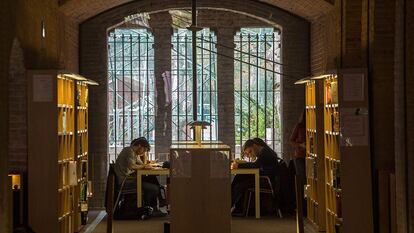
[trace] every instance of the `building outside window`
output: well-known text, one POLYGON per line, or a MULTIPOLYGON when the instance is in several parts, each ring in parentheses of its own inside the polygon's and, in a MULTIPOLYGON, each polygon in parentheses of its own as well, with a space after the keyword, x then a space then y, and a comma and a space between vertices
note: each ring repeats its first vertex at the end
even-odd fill
POLYGON ((122 148, 129 145, 132 139, 139 137, 146 137, 149 141, 154 152, 155 124, 155 94, 154 71, 154 38, 150 32, 146 29, 138 29, 118 28, 111 31, 108 36, 108 119, 109 161, 115 160, 122 148))
MULTIPOLYGON (((193 131, 186 125, 193 120, 193 90, 192 63, 192 40, 191 31, 184 29, 176 29, 172 39, 172 133, 172 141, 193 140, 193 131)), ((217 71, 216 36, 208 29, 203 29, 197 33, 197 112, 198 120, 206 121, 211 123, 211 127, 209 127, 203 131, 202 140, 217 140, 218 123, 217 100, 217 71)))
POLYGON ((268 145, 276 151, 281 158, 281 116, 280 112, 281 106, 281 95, 280 90, 281 74, 281 41, 280 31, 273 28, 242 28, 234 37, 235 46, 234 59, 235 70, 234 74, 235 90, 235 133, 236 157, 240 156, 242 144, 248 139, 258 137, 264 139, 268 145))

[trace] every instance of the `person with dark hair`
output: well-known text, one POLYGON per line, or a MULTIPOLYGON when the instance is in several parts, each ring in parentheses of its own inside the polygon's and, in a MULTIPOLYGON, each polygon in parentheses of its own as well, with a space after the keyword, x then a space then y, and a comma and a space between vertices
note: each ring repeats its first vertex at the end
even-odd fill
MULTIPOLYGON (((242 150, 243 154, 256 161, 252 162, 242 163, 235 161, 231 164, 232 169, 243 168, 260 168, 260 176, 267 176, 271 179, 273 187, 276 187, 276 178, 279 172, 278 165, 278 157, 276 153, 260 138, 253 138, 255 139, 250 139, 245 142, 242 150)), ((244 196, 247 190, 254 187, 254 176, 250 175, 236 175, 232 183, 232 214, 237 215, 244 214, 243 211, 244 196)))
MULTIPOLYGON (((306 110, 304 109, 302 113, 298 123, 296 124, 294 129, 290 137, 290 141, 291 145, 295 148, 294 161, 296 173, 296 175, 300 183, 298 184, 303 188, 306 183, 306 169, 305 165, 306 149, 306 110)), ((303 203, 304 203, 303 208, 305 216, 306 214, 306 204, 305 200, 303 203)))
MULTIPOLYGON (((152 169, 151 165, 147 163, 146 153, 150 150, 150 145, 146 138, 142 137, 133 140, 129 146, 124 148, 117 157, 114 168, 118 184, 121 185, 125 179, 124 188, 122 189, 132 190, 137 189, 136 170, 143 169, 152 169)), ((155 176, 146 176, 142 178, 142 187, 144 195, 143 199, 145 204, 154 208, 154 210, 158 210, 157 198, 159 197, 161 202, 161 193, 160 184, 155 176)))

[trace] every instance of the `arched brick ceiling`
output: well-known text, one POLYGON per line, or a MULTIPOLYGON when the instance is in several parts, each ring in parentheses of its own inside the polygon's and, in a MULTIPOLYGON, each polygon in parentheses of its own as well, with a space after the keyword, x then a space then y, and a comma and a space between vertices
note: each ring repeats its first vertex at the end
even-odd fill
MULTIPOLYGON (((126 3, 132 2, 134 0, 67 0, 62 2, 60 8, 64 14, 70 17, 79 23, 80 23, 92 17, 110 9, 126 3)), ((311 21, 322 15, 332 9, 333 5, 331 4, 331 0, 254 0, 259 2, 263 2, 280 8, 305 19, 311 21)), ((170 5, 172 0, 153 0, 154 3, 159 4, 163 1, 168 2, 170 5)), ((243 4, 243 0, 240 0, 240 4, 243 4)), ((199 0, 201 4, 204 0, 199 0)), ((190 4, 192 0, 188 0, 190 4)))

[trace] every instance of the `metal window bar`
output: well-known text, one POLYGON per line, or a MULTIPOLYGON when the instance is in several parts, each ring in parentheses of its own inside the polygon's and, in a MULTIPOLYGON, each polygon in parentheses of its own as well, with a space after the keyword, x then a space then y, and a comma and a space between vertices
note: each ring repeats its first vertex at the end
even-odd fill
POLYGON ((124 35, 123 33, 121 37, 122 47, 122 143, 124 147, 125 145, 125 45, 124 35))
MULTIPOLYGON (((131 63, 130 68, 130 85, 131 83, 130 92, 130 101, 134 100, 133 99, 133 74, 133 66, 131 63)), ((133 135, 134 131, 133 126, 133 114, 130 114, 130 126, 129 126, 131 130, 130 135, 130 141, 134 140, 133 139, 133 135)), ((130 56, 131 60, 133 56, 133 48, 132 50, 133 45, 132 40, 133 40, 132 35, 129 36, 130 42, 129 46, 130 48, 130 56)), ((133 108, 133 106, 130 107, 133 108)))
POLYGON ((281 131, 280 116, 278 112, 280 101, 280 92, 272 88, 280 82, 280 37, 278 33, 268 29, 243 29, 234 36, 236 47, 234 51, 235 73, 235 120, 236 134, 235 141, 241 150, 244 141, 253 136, 263 138, 280 155, 281 149, 280 135, 281 131), (268 130, 272 131, 270 139, 268 136, 268 130), (272 101, 268 101, 269 95, 272 101), (271 70, 267 67, 271 65, 271 70))
MULTIPOLYGON (((192 74, 192 38, 189 36, 191 32, 180 28, 172 37, 172 79, 173 87, 172 114, 173 136, 173 140, 192 140, 192 134, 188 132, 187 124, 193 117, 192 109, 194 96, 190 85, 193 79, 192 74), (185 113, 182 112, 184 109, 185 113)), ((217 63, 215 55, 216 51, 215 44, 216 40, 215 35, 206 29, 199 32, 197 37, 197 62, 196 66, 197 70, 197 110, 199 119, 212 121, 212 125, 209 129, 204 131, 203 140, 217 140, 217 103, 213 102, 213 99, 217 99, 216 63, 217 63), (210 42, 206 43, 204 38, 207 38, 210 42)))
MULTIPOLYGON (((188 88, 188 62, 189 61, 185 60, 185 87, 186 85, 185 92, 185 102, 188 103, 188 96, 189 92, 187 86, 188 88)), ((183 57, 187 57, 188 55, 188 38, 186 34, 185 37, 185 53, 184 51, 185 56, 183 57)), ((188 104, 186 104, 185 111, 186 111, 185 118, 185 122, 188 122, 188 104)), ((188 137, 188 127, 185 127, 185 139, 189 138, 188 137)))
POLYGON ((154 52, 152 47, 154 42, 153 36, 143 29, 139 30, 133 29, 116 29, 108 35, 108 68, 109 106, 109 154, 110 158, 116 159, 119 149, 129 145, 127 138, 132 139, 136 137, 143 136, 147 137, 151 145, 154 145, 155 123, 155 98, 154 75, 154 52))
POLYGON ((251 55, 251 36, 252 35, 248 34, 248 72, 248 96, 249 94, 248 101, 248 112, 247 110, 249 120, 247 121, 248 123, 248 138, 252 137, 251 136, 251 110, 251 88, 251 55))

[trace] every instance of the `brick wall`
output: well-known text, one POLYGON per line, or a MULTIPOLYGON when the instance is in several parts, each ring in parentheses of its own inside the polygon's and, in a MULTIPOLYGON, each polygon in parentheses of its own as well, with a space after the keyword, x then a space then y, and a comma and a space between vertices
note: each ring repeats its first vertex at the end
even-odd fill
POLYGON ((12 225, 10 212, 11 210, 11 203, 10 199, 11 195, 9 191, 9 178, 7 177, 8 169, 8 134, 4 132, 8 132, 8 120, 9 116, 8 111, 8 74, 10 53, 15 32, 13 27, 15 24, 11 13, 12 9, 11 2, 7 1, 0 1, 0 36, 2 40, 0 44, 0 118, 0 141, 0 220, 0 232, 12 232, 12 225))
POLYGON ((59 68, 72 72, 77 73, 79 72, 79 26, 77 22, 70 18, 65 16, 60 12, 59 17, 60 24, 59 37, 60 41, 59 42, 60 47, 59 62, 59 68))
POLYGON ((396 214, 397 224, 397 232, 408 232, 407 214, 407 207, 408 203, 406 195, 407 191, 407 169, 406 146, 406 138, 405 133, 406 129, 405 116, 405 85, 404 64, 405 60, 404 53, 404 39, 405 33, 404 26, 404 0, 398 0, 396 1, 395 46, 395 59, 394 63, 395 67, 395 94, 394 98, 395 110, 395 156, 396 194, 396 202, 397 210, 396 214))
MULTIPOLYGON (((234 140, 235 138, 235 130, 234 125, 235 119, 234 114, 234 60, 221 56, 217 56, 217 74, 218 78, 217 82, 218 100, 217 98, 218 114, 218 136, 219 140, 226 144, 231 146, 233 154, 235 150, 234 140)), ((228 28, 219 28, 217 31, 217 47, 217 53, 225 55, 231 58, 234 56, 234 50, 228 48, 234 48, 234 36, 236 32, 235 28, 230 27, 228 28)))
MULTIPOLYGON (((80 23, 110 9, 132 2, 132 0, 63 0, 60 8, 62 12, 80 23)), ((319 16, 331 10, 332 6, 332 0, 303 0, 299 1, 281 0, 260 0, 256 2, 263 2, 269 5, 269 7, 278 6, 279 8, 310 21, 315 19, 319 16)), ((256 7, 250 4, 251 1, 239 1, 235 4, 245 7, 256 7)), ((157 4, 165 5, 165 3, 174 4, 174 0, 158 0, 157 4)), ((222 4, 224 1, 217 1, 218 4, 222 4)), ((199 4, 203 4, 203 1, 199 1, 199 4)))
POLYGON ((407 158, 407 185, 408 193, 407 191, 408 207, 408 226, 409 233, 414 233, 414 142, 414 80, 414 30, 412 30, 412 25, 414 25, 414 1, 405 1, 406 5, 405 15, 406 19, 405 30, 406 30, 405 41, 405 70, 406 78, 405 76, 406 86, 405 90, 406 113, 406 140, 407 150, 406 154, 407 158))
POLYGON ((341 42, 340 38, 341 34, 341 29, 340 12, 341 10, 340 1, 336 1, 334 8, 327 13, 319 17, 311 22, 311 70, 313 75, 317 75, 325 72, 331 70, 336 69, 340 67, 341 53, 341 42))
POLYGON ((371 99, 376 101, 371 101, 370 105, 371 109, 371 138, 374 145, 372 152, 374 156, 375 165, 378 170, 385 170, 393 172, 395 168, 394 159, 394 125, 391 123, 394 122, 394 113, 389 111, 394 109, 394 91, 392 87, 394 87, 394 50, 395 44, 394 40, 395 26, 395 1, 383 1, 377 0, 374 5, 372 20, 373 27, 370 36, 371 43, 370 44, 370 65, 371 99))
MULTIPOLYGON (((212 28, 220 35, 231 40, 231 42, 218 39, 218 43, 231 44, 233 39, 229 33, 237 31, 242 26, 276 26, 282 29, 282 59, 285 64, 283 72, 288 75, 282 78, 283 99, 282 118, 284 143, 283 148, 284 156, 289 157, 292 151, 287 139, 301 112, 304 103, 303 90, 293 85, 294 81, 309 74, 309 25, 306 21, 278 9, 264 5, 247 1, 243 4, 238 4, 231 0, 223 2, 209 1, 203 1, 200 6, 204 10, 200 11, 199 25, 212 28), (205 10, 209 8, 219 8, 217 7, 230 9, 234 12, 225 11, 205 10), (224 27, 222 22, 226 22, 224 27)), ((99 82, 100 86, 91 89, 90 134, 90 147, 95 195, 99 193, 103 190, 106 177, 107 161, 107 100, 106 33, 108 28, 122 21, 125 16, 135 13, 139 10, 145 12, 149 12, 164 9, 189 7, 189 1, 180 0, 180 1, 157 2, 143 1, 131 3, 106 12, 85 22, 80 25, 80 73, 99 82)), ((220 123, 219 139, 233 144, 234 122, 228 111, 234 107, 232 101, 234 97, 232 89, 233 75, 232 61, 219 58, 219 72, 220 88, 219 98, 228 109, 225 115, 221 114, 219 122, 229 123, 225 125, 220 123)), ((156 136, 165 140, 156 140, 157 153, 168 149, 170 143, 170 131, 163 135, 157 129, 156 136)), ((157 70, 157 61, 161 68, 169 68, 170 64, 165 60, 170 58, 170 52, 166 48, 165 53, 156 51, 155 55, 164 59, 160 60, 156 59, 156 74, 160 74, 164 69, 157 70)), ((163 37, 164 44, 166 40, 170 41, 169 36, 172 30, 162 27, 153 31, 163 37)), ((157 80, 158 104, 162 104, 163 84, 157 80)), ((92 201, 92 205, 98 207, 103 205, 103 195, 96 195, 92 201)), ((162 109, 158 106, 157 115, 169 114, 170 109, 162 109)), ((163 117, 157 117, 156 121, 159 126, 163 126, 163 117)), ((165 49, 161 45, 157 45, 156 37, 155 50, 165 49)), ((224 112, 224 108, 220 107, 219 111, 224 112)))
POLYGON ((171 110, 171 105, 166 106, 164 87, 164 80, 161 78, 163 73, 171 70, 171 43, 166 43, 166 41, 170 41, 173 31, 171 27, 172 19, 168 12, 163 12, 161 13, 152 15, 150 22, 151 29, 154 37, 154 44, 155 52, 154 56, 155 62, 155 70, 154 74, 156 78, 155 85, 157 92, 156 98, 157 108, 157 112, 155 120, 155 140, 156 144, 155 149, 155 153, 168 153, 171 142, 172 135, 171 110))
POLYGON ((9 159, 9 171, 26 171, 27 153, 27 86, 24 62, 23 51, 18 40, 16 38, 13 43, 10 59, 10 65, 8 83, 9 81, 9 159))

